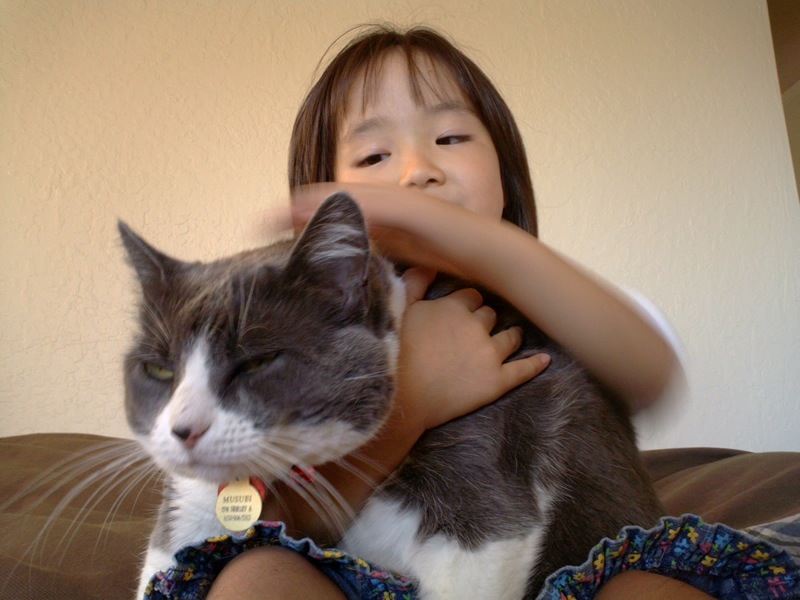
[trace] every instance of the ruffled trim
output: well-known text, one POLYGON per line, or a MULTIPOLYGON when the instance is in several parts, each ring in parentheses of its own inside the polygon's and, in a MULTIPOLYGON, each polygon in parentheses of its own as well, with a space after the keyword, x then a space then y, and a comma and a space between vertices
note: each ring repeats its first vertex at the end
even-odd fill
POLYGON ((156 600, 201 600, 205 598, 212 584, 223 568, 234 558, 248 549, 266 546, 279 546, 291 549, 313 560, 322 571, 340 580, 343 575, 354 589, 359 589, 361 598, 385 600, 415 600, 416 590, 413 581, 378 568, 359 558, 353 557, 342 550, 321 548, 308 538, 297 540, 286 534, 285 524, 278 522, 259 522, 240 535, 223 535, 211 538, 200 544, 182 549, 175 556, 178 566, 156 574, 147 586, 145 597, 156 600))
MULTIPOLYGON (((722 524, 707 524, 694 514, 680 517, 663 517, 655 527, 647 530, 634 526, 625 527, 615 539, 605 538, 593 548, 584 564, 560 569, 548 577, 538 599, 543 600, 586 600, 594 597, 600 587, 620 572, 635 569, 657 573, 685 582, 715 597, 730 600, 778 598, 800 598, 800 569, 787 552, 722 524)), ((292 549, 314 561, 318 567, 340 585, 349 597, 370 600, 416 600, 417 588, 411 579, 395 575, 337 549, 322 549, 309 539, 296 540, 286 534, 284 523, 256 523, 242 535, 225 535, 209 539, 200 545, 185 548, 176 554, 177 566, 155 575, 148 586, 145 597, 159 600, 201 600, 205 598, 213 582, 228 562, 248 549, 265 546, 280 546, 292 549)))
POLYGON ((664 516, 654 528, 647 530, 633 526, 624 528, 616 539, 606 538, 591 550, 587 561, 578 567, 564 567, 549 576, 538 598, 542 600, 583 600, 593 598, 600 586, 621 572, 635 569, 662 574, 689 584, 717 598, 734 600, 800 597, 800 569, 787 552, 721 524, 707 524, 699 516, 685 515, 679 518, 664 516))

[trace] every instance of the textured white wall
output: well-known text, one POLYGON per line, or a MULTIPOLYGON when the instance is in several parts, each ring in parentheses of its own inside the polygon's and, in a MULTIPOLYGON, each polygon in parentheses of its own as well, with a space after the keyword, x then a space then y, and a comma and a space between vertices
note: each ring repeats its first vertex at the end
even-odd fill
POLYGON ((0 0, 0 223, 2 323, 0 329, 0 435, 57 430, 126 435, 119 365, 133 324, 133 280, 123 264, 114 219, 123 218, 165 250, 186 258, 208 258, 258 243, 253 224, 266 207, 285 202, 286 149, 293 115, 326 46, 352 25, 375 19, 428 23, 449 32, 494 79, 513 107, 526 139, 538 197, 543 239, 613 282, 641 290, 665 311, 686 343, 690 391, 676 403, 642 419, 645 447, 707 445, 752 449, 800 449, 800 218, 764 2, 750 0, 496 1, 350 1, 345 11, 337 1, 181 1, 0 0))

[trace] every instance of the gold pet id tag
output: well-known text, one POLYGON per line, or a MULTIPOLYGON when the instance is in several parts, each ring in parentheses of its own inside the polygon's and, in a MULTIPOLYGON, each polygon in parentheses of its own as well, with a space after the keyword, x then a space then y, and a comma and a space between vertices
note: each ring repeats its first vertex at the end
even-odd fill
POLYGON ((220 487, 215 509, 216 516, 221 525, 230 531, 236 533, 245 531, 259 519, 262 510, 264 494, 248 479, 239 479, 220 487))

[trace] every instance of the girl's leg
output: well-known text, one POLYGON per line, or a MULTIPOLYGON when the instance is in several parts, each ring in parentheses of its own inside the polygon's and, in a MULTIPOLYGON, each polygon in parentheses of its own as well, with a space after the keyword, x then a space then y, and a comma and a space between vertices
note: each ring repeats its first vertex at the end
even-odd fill
POLYGON ((288 549, 277 547, 261 547, 244 552, 223 569, 210 590, 207 600, 313 600, 318 599, 345 600, 345 596, 335 584, 304 557, 288 549))
POLYGON ((632 570, 621 573, 600 588, 596 596, 597 600, 713 600, 712 597, 692 586, 668 577, 643 571, 632 570))

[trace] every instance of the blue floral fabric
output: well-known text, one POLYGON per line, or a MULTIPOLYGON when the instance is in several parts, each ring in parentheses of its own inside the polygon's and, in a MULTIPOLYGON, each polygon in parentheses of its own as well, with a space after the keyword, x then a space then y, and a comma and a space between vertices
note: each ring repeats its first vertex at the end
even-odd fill
MULTIPOLYGON (((615 539, 606 538, 596 545, 582 565, 565 567, 550 575, 538 596, 538 600, 582 600, 593 598, 602 585, 620 572, 636 569, 662 574, 685 582, 717 598, 733 600, 780 598, 800 598, 800 569, 787 552, 762 540, 720 524, 707 524, 695 515, 685 515, 679 518, 664 517, 651 530, 633 526, 624 528, 615 539)), ((146 592, 146 598, 162 600, 201 600, 205 597, 215 578, 229 561, 248 549, 261 546, 283 546, 305 555, 341 588, 348 600, 417 600, 418 594, 414 581, 388 572, 337 549, 322 549, 309 539, 296 540, 287 535, 283 523, 258 523, 240 536, 221 536, 182 550, 176 556, 178 566, 154 576, 146 592)))
POLYGON ((227 563, 247 549, 264 546, 279 546, 291 549, 304 555, 337 584, 349 600, 417 600, 416 585, 410 579, 398 576, 376 567, 341 550, 320 548, 310 539, 297 540, 287 535, 284 523, 272 522, 259 522, 240 535, 225 535, 209 539, 200 545, 184 548, 176 554, 177 566, 155 575, 148 586, 144 597, 156 600, 200 600, 205 598, 213 582, 227 563))
POLYGON ((766 542, 720 524, 706 524, 699 516, 685 515, 679 518, 663 517, 656 526, 647 530, 637 527, 627 527, 614 539, 604 539, 590 551, 588 560, 578 567, 565 567, 550 575, 538 598, 542 600, 581 600, 593 598, 600 587, 614 576, 626 570, 637 569, 665 575, 689 584, 716 598, 734 600, 764 600, 770 598, 800 598, 800 569, 787 552, 766 542))

